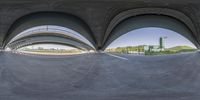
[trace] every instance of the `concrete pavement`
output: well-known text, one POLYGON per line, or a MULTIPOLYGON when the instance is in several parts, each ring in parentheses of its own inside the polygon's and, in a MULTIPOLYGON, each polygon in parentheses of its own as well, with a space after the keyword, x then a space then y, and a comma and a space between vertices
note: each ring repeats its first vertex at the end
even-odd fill
POLYGON ((109 54, 100 53, 63 56, 41 56, 23 55, 3 52, 5 53, 0 53, 0 100, 200 100, 200 54, 199 52, 187 54, 183 54, 159 56, 135 56, 131 55, 113 54, 116 56, 112 56, 109 54), (120 58, 126 58, 126 60, 120 58))

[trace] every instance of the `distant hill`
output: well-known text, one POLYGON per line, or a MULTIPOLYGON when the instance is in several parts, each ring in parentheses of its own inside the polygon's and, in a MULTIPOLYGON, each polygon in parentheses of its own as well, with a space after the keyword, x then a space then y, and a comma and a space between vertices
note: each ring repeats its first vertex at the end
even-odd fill
POLYGON ((170 48, 166 49, 166 50, 178 52, 187 51, 195 51, 196 49, 189 46, 177 46, 170 48))

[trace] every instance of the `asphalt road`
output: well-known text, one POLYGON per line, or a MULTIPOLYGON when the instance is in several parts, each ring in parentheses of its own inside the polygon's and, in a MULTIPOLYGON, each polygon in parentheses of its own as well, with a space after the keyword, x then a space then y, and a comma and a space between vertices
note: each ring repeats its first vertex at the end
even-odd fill
POLYGON ((195 53, 171 55, 159 56, 139 56, 116 54, 107 54, 103 53, 61 56, 44 56, 22 55, 10 53, 4 53, 0 52, 0 100, 200 100, 200 52, 195 53))

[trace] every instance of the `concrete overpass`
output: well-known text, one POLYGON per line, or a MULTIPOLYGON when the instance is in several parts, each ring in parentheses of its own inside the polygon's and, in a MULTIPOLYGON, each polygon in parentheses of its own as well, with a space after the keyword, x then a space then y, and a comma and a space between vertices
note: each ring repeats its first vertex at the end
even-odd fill
POLYGON ((74 39, 61 37, 56 36, 44 35, 38 35, 36 36, 31 36, 17 40, 18 41, 13 41, 13 42, 7 45, 7 47, 11 49, 11 50, 15 50, 20 48, 23 47, 30 45, 39 44, 50 43, 63 45, 70 46, 83 50, 86 50, 91 51, 89 50, 94 50, 94 48, 80 41, 74 39))
POLYGON ((157 0, 118 0, 95 0, 91 1, 85 0, 61 0, 57 1, 53 0, 27 0, 13 1, 15 2, 9 0, 5 1, 4 0, 0 2, 1 7, 0 34, 0 42, 1 48, 4 48, 9 41, 18 34, 22 32, 27 29, 37 26, 46 25, 53 25, 62 26, 73 30, 84 36, 97 50, 101 49, 105 49, 111 42, 121 35, 126 33, 131 30, 146 27, 159 27, 169 29, 177 32, 189 39, 193 43, 199 48, 200 40, 200 30, 199 26, 200 22, 199 16, 200 2, 196 0, 185 1, 179 0, 173 0, 175 1, 167 0, 163 1, 157 0))
POLYGON ((43 26, 39 26, 28 29, 18 34, 13 38, 6 44, 6 48, 10 48, 14 50, 19 48, 22 47, 35 44, 42 43, 52 43, 59 44, 59 41, 61 45, 62 44, 82 49, 87 50, 95 50, 94 46, 84 37, 81 34, 77 33, 74 31, 64 27, 49 25, 45 25, 43 26), (68 42, 70 43, 67 43, 68 42), (78 47, 79 46, 81 47, 78 47))

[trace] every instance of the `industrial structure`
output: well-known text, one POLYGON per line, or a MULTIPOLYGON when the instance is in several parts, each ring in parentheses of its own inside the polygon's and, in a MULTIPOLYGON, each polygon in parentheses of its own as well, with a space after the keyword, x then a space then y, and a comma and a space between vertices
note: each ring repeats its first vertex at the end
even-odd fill
POLYGON ((145 45, 144 48, 144 52, 157 52, 164 51, 165 48, 164 43, 164 38, 167 38, 165 37, 160 37, 159 40, 159 45, 145 45))

